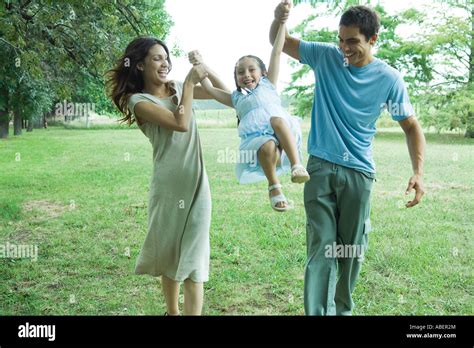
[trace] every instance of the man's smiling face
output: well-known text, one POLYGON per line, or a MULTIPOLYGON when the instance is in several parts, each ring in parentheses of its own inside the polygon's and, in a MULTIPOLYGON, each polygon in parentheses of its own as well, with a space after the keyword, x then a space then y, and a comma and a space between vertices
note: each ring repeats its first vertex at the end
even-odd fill
POLYGON ((358 27, 341 25, 339 29, 339 45, 344 55, 344 57, 348 59, 349 64, 359 67, 365 66, 371 62, 372 58, 372 54, 371 49, 377 38, 377 35, 372 36, 368 41, 360 31, 358 27))

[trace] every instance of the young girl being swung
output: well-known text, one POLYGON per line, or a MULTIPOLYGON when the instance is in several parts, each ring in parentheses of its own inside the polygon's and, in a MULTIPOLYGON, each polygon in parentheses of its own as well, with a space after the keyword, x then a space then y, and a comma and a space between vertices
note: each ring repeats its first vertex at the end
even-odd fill
POLYGON ((269 184, 270 199, 272 208, 278 211, 285 211, 292 208, 281 190, 282 186, 279 182, 278 176, 290 170, 291 163, 291 180, 295 183, 303 183, 309 180, 309 176, 305 168, 301 165, 299 149, 301 142, 301 130, 298 118, 291 116, 283 108, 275 87, 278 79, 280 59, 286 33, 285 21, 282 21, 273 47, 268 71, 260 58, 250 55, 240 58, 234 70, 234 74, 237 90, 232 93, 227 92, 213 86, 209 79, 205 79, 200 83, 216 100, 237 110, 240 121, 238 130, 241 138, 240 153, 257 153, 257 163, 238 163, 236 172, 240 183, 244 184, 259 181, 266 178, 269 184))

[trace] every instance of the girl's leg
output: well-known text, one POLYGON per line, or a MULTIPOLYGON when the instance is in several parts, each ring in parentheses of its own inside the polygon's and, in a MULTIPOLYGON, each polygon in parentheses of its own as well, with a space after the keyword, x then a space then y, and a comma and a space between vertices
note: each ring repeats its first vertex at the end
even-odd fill
POLYGON ((283 118, 277 117, 272 117, 270 120, 271 124, 276 136, 280 142, 281 146, 286 153, 289 159, 292 167, 293 166, 301 163, 300 162, 296 145, 296 141, 290 129, 286 123, 283 118))
POLYGON ((169 278, 162 276, 161 280, 162 286, 162 290, 166 301, 167 311, 168 315, 179 315, 179 308, 178 304, 179 298, 179 283, 169 278))
MULTIPOLYGON (((276 174, 276 165, 279 159, 279 151, 274 141, 270 140, 259 148, 258 152, 258 156, 259 162, 268 180, 269 186, 280 183, 276 174)), ((280 189, 276 189, 269 192, 272 197, 282 193, 280 189)), ((279 208, 285 208, 286 206, 285 202, 279 202, 275 205, 279 208)))
POLYGON ((203 304, 203 298, 204 294, 203 283, 196 283, 189 279, 184 280, 184 315, 201 315, 203 304))

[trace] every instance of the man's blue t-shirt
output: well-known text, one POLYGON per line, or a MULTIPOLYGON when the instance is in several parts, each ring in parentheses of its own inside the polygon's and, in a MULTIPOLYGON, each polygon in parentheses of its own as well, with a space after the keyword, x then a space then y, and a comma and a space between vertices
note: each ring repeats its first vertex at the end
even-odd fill
POLYGON ((403 79, 398 71, 375 57, 372 62, 363 67, 358 67, 344 64, 344 57, 340 49, 330 44, 301 41, 299 51, 302 63, 307 64, 313 69, 316 79, 312 112, 311 117, 311 127, 308 143, 308 152, 312 155, 340 165, 367 172, 375 173, 375 165, 372 154, 372 141, 376 131, 376 121, 385 107, 396 121, 401 121, 414 114, 403 79))

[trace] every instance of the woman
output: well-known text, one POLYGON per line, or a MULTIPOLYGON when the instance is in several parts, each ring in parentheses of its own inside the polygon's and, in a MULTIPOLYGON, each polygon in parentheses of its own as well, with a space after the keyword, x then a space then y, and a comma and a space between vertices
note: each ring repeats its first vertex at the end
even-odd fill
POLYGON ((209 235, 211 211, 211 200, 208 179, 203 161, 200 141, 192 108, 192 99, 208 99, 212 98, 198 83, 207 76, 222 89, 228 90, 214 73, 203 64, 199 53, 189 58, 194 65, 183 83, 167 79, 172 66, 167 45, 160 40, 148 37, 141 37, 132 41, 127 47, 124 55, 115 68, 109 72, 108 86, 110 96, 115 104, 124 115, 123 121, 130 125, 136 121, 140 129, 149 139, 153 147, 153 174, 151 179, 148 206, 148 233, 136 263, 135 273, 162 277, 162 290, 165 297, 168 315, 179 315, 178 299, 180 282, 184 282, 184 306, 183 311, 185 315, 201 315, 203 302, 203 283, 208 280, 210 251, 209 244, 209 235))

